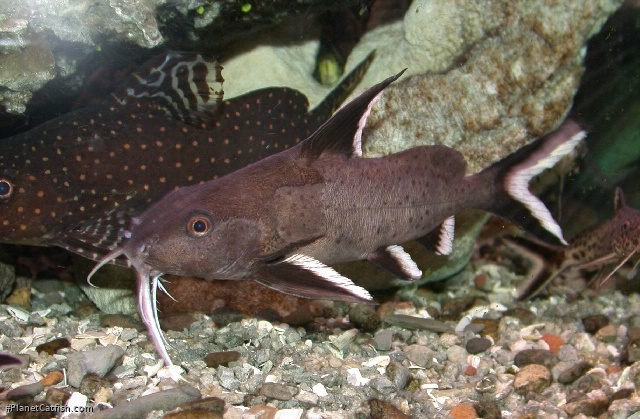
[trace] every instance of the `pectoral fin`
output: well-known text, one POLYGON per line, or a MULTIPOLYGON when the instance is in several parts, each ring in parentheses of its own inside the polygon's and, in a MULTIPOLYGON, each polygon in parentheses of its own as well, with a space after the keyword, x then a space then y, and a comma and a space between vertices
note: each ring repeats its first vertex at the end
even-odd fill
POLYGON ((258 271, 250 278, 263 285, 283 293, 304 298, 317 299, 339 300, 349 302, 372 303, 372 297, 367 290, 354 284, 351 280, 341 275, 332 268, 313 258, 304 255, 296 254, 281 261, 268 266, 258 271))
POLYGON ((405 252, 401 246, 396 245, 392 245, 377 250, 369 255, 367 259, 371 262, 386 270, 396 277, 401 279, 410 280, 416 280, 422 278, 422 272, 418 267, 409 254, 405 252))

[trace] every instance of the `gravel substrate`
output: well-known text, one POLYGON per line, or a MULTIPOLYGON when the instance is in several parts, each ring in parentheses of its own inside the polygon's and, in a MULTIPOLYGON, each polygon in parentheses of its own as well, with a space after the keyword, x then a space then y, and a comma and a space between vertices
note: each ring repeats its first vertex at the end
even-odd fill
POLYGON ((213 318, 202 315, 184 332, 167 332, 171 355, 178 367, 162 368, 145 333, 135 319, 102 315, 90 306, 76 285, 58 281, 34 281, 29 310, 0 304, 0 349, 6 353, 28 355, 28 367, 1 370, 0 408, 13 418, 55 417, 56 413, 15 413, 32 405, 36 408, 68 406, 70 411, 56 417, 145 418, 303 418, 312 419, 379 418, 627 418, 640 409, 636 386, 640 379, 640 299, 637 294, 624 295, 617 291, 586 292, 573 301, 557 295, 519 304, 513 301, 514 284, 520 277, 499 266, 478 261, 437 293, 423 289, 399 292, 400 298, 376 307, 333 303, 333 317, 320 319, 302 328, 249 318, 222 326, 213 318), (71 413, 91 408, 93 413, 71 413))

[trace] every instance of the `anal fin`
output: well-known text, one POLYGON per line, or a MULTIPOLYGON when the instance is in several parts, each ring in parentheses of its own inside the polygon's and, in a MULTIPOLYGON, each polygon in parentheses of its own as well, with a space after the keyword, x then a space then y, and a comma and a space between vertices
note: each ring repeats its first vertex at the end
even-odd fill
POLYGON ((267 287, 283 293, 309 299, 323 299, 362 303, 372 303, 373 299, 367 290, 354 284, 351 280, 341 275, 332 268, 311 257, 305 255, 295 254, 281 261, 268 266, 255 273, 251 279, 267 287))
POLYGON ((423 237, 417 240, 417 241, 430 250, 432 250, 439 255, 450 255, 453 250, 453 246, 455 223, 455 216, 450 216, 442 222, 439 228, 433 230, 423 237))
POLYGON ((409 254, 405 252, 401 246, 397 245, 392 245, 377 250, 369 255, 367 259, 378 266, 386 270, 396 277, 405 280, 416 280, 422 278, 422 272, 418 267, 409 254))

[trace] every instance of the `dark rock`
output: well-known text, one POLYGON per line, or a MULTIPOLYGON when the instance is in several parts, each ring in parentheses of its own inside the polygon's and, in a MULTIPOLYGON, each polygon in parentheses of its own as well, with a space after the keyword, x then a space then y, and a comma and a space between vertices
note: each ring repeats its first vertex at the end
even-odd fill
POLYGON ((591 364, 585 361, 581 361, 564 371, 558 376, 557 381, 562 384, 569 384, 575 381, 585 373, 592 368, 591 364))
POLYGON ((394 384, 398 390, 402 390, 406 387, 408 383, 411 378, 411 373, 408 368, 397 362, 391 361, 386 368, 386 374, 389 378, 394 384))
POLYGON ((355 304, 350 307, 349 316, 350 321, 358 328, 365 331, 370 332, 377 330, 380 326, 381 322, 377 314, 374 306, 367 304, 355 304))
POLYGON ((608 398, 603 396, 590 396, 577 401, 564 404, 561 408, 570 416, 574 417, 580 414, 591 417, 597 417, 606 412, 609 404, 608 398))
POLYGON ((54 355, 60 350, 64 348, 70 348, 70 341, 66 338, 58 338, 39 345, 36 348, 37 353, 44 352, 50 355, 54 355))
POLYGON ((536 364, 530 364, 522 367, 516 374, 513 384, 514 389, 518 394, 525 395, 531 393, 539 393, 550 385, 552 376, 548 368, 542 365, 536 364))
POLYGON ((67 401, 71 394, 70 393, 59 388, 53 387, 48 387, 45 397, 45 401, 51 405, 64 405, 67 401))
POLYGON ((518 367, 522 367, 526 365, 533 364, 538 364, 547 366, 551 366, 555 357, 553 353, 549 350, 537 349, 526 349, 517 353, 514 358, 514 365, 518 367))
POLYGON ((468 296, 470 297, 463 297, 446 300, 442 305, 441 314, 442 318, 450 320, 457 320, 461 317, 461 313, 470 308, 475 301, 475 297, 468 296))
POLYGON ((376 350, 383 351, 388 351, 391 349, 393 340, 393 331, 390 329, 383 329, 376 333, 373 340, 373 345, 376 350))
POLYGON ((185 403, 200 399, 201 395, 199 390, 191 386, 185 385, 140 397, 120 404, 111 409, 101 411, 93 415, 91 419, 136 419, 144 417, 150 412, 154 410, 161 410, 168 411, 176 408, 185 403))
POLYGON ((388 402, 381 400, 377 399, 373 399, 369 401, 370 413, 370 419, 411 419, 411 417, 407 415, 394 406, 388 402))
POLYGON ((231 362, 236 361, 241 358, 241 354, 236 351, 225 351, 223 352, 218 352, 210 353, 205 356, 204 360, 207 366, 211 368, 216 368, 222 365, 226 367, 231 362))
POLYGON ((209 411, 215 413, 224 413, 225 407, 225 401, 217 397, 207 397, 202 399, 190 402, 185 403, 179 407, 186 410, 191 409, 204 410, 209 411))
POLYGON ((6 400, 17 400, 21 399, 35 396, 41 393, 45 388, 43 384, 39 382, 23 385, 15 388, 9 391, 6 395, 6 400))
POLYGON ((483 419, 502 419, 502 413, 500 409, 494 401, 486 401, 482 401, 475 404, 474 403, 474 407, 479 417, 483 419))
POLYGON ((514 308, 508 310, 504 312, 503 316, 507 316, 514 317, 520 320, 523 325, 529 325, 533 323, 536 319, 536 314, 531 311, 527 309, 519 308, 514 308))
POLYGON ((468 353, 472 354, 476 354, 485 351, 491 347, 491 341, 486 338, 481 338, 475 337, 468 340, 465 347, 468 353))
POLYGON ((174 314, 162 316, 161 321, 161 325, 163 330, 182 331, 189 328, 196 320, 196 316, 191 313, 176 313, 174 314))
POLYGON ((498 341, 499 337, 499 326, 500 320, 496 319, 486 319, 476 318, 472 320, 472 324, 477 324, 485 326, 482 332, 482 336, 490 336, 494 341, 498 341))
POLYGON ((636 344, 640 343, 640 327, 633 327, 633 326, 628 328, 627 332, 627 336, 631 342, 636 343, 636 344))
POLYGON ((80 393, 85 395, 91 398, 102 388, 107 388, 111 387, 111 383, 95 374, 89 373, 84 376, 79 385, 78 390, 80 393))
POLYGON ((600 329, 605 326, 609 324, 609 320, 607 316, 603 315, 591 315, 583 318, 582 320, 583 326, 586 332, 592 334, 596 333, 600 329))

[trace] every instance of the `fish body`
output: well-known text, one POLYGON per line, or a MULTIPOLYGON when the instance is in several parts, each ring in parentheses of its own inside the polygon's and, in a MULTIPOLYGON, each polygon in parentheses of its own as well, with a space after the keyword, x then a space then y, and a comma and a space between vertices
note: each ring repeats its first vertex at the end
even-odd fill
POLYGON ((421 271, 399 244, 436 235, 436 249, 444 253, 450 251, 453 232, 453 215, 464 208, 479 208, 494 212, 524 226, 542 238, 564 242, 560 228, 544 205, 527 188, 529 179, 574 149, 585 135, 574 122, 567 122, 558 132, 539 140, 475 175, 465 176, 466 162, 459 152, 443 146, 424 146, 380 158, 362 159, 362 131, 373 103, 383 89, 399 77, 401 73, 369 89, 341 109, 302 143, 216 180, 172 191, 134 220, 123 245, 103 260, 122 255, 128 257, 138 274, 140 311, 160 354, 169 363, 155 313, 155 282, 164 273, 214 279, 250 279, 277 290, 302 297, 333 299, 355 302, 370 302, 371 297, 368 292, 334 270, 328 265, 366 258, 402 279, 420 279, 421 271))
MULTIPOLYGON (((539 273, 532 275, 532 279, 523 284, 516 293, 517 298, 521 300, 533 298, 551 282, 566 275, 571 271, 580 270, 591 272, 595 272, 613 264, 617 264, 601 282, 605 282, 609 278, 626 263, 638 256, 640 249, 640 210, 627 205, 625 197, 621 188, 616 188, 614 199, 615 213, 613 217, 581 232, 572 239, 567 247, 556 250, 558 263, 548 269, 540 269, 539 273)), ((530 247, 535 247, 535 243, 527 242, 530 247)))
POLYGON ((211 180, 294 145, 312 133, 332 112, 332 107, 345 97, 354 80, 359 78, 371 59, 362 64, 314 110, 309 111, 306 97, 298 91, 286 88, 265 88, 228 100, 223 100, 221 67, 216 63, 207 62, 197 54, 168 52, 151 60, 110 96, 98 104, 63 115, 25 133, 0 140, 0 243, 35 245, 57 245, 91 258, 98 258, 118 245, 130 218, 176 187, 211 180))

